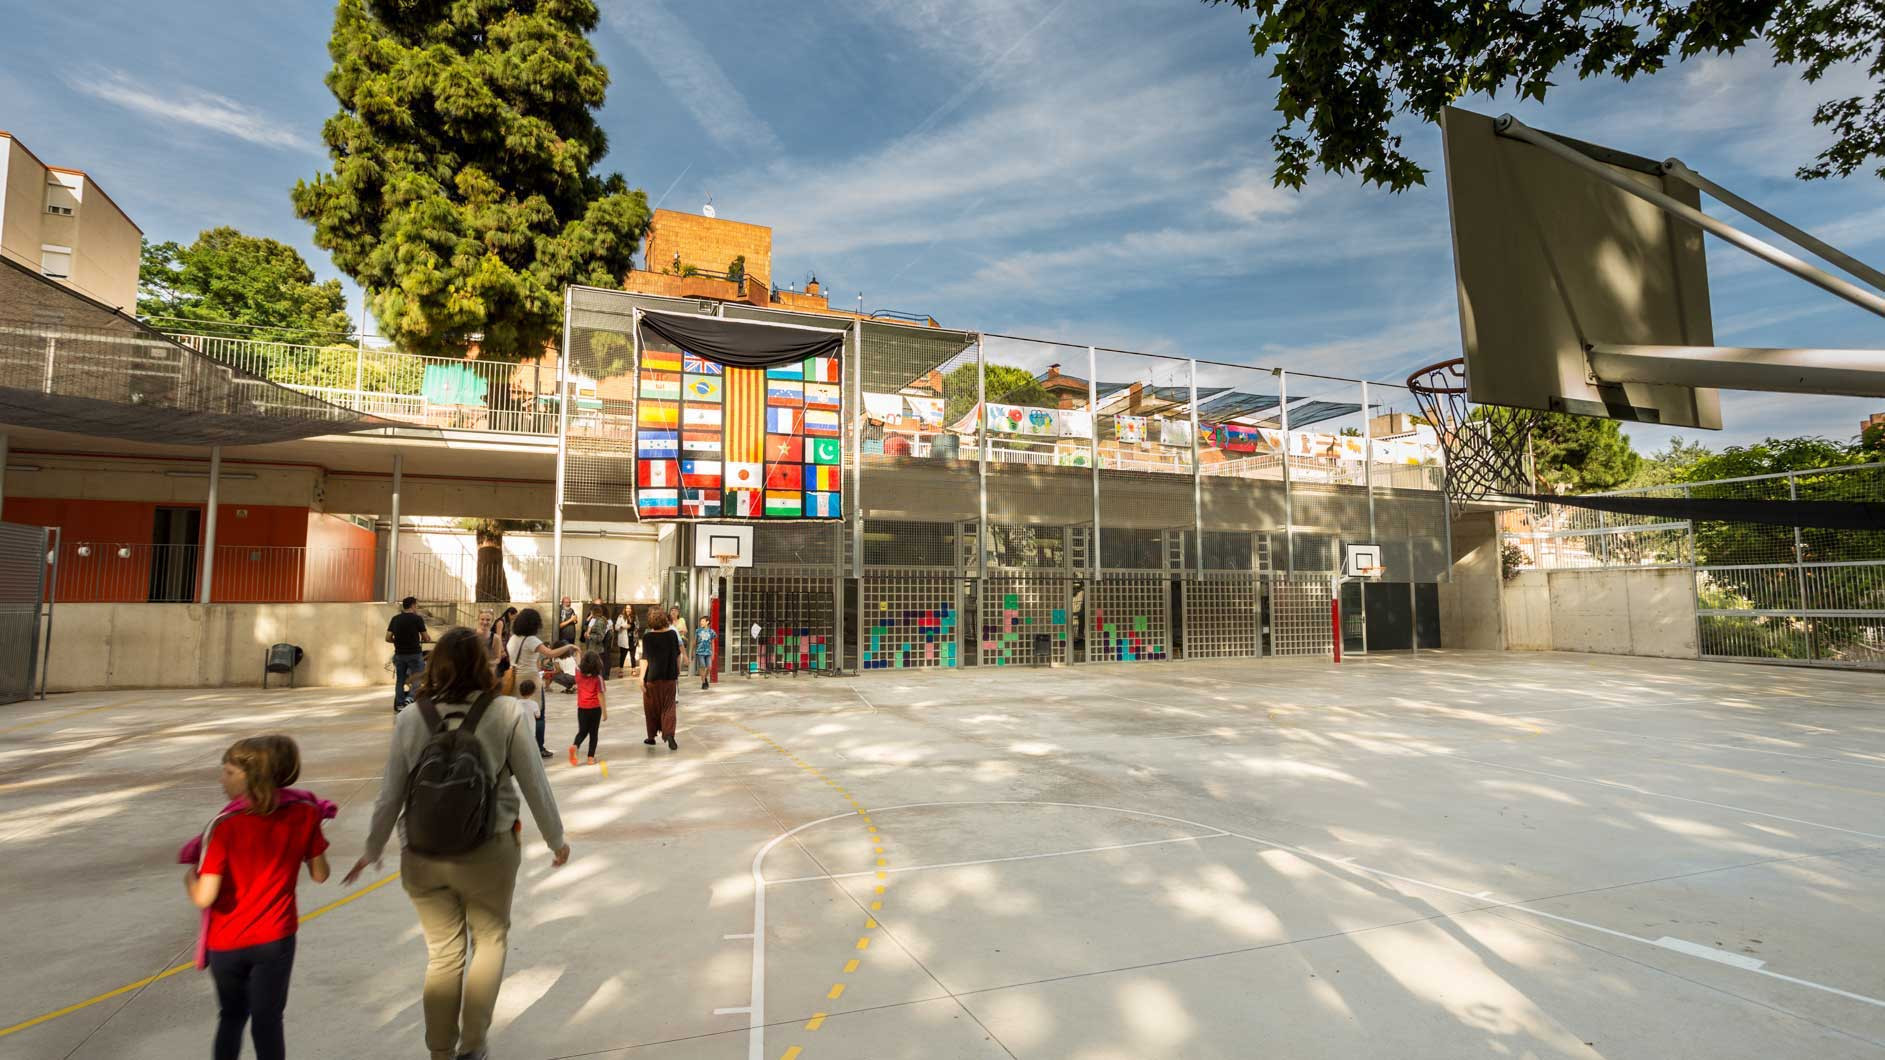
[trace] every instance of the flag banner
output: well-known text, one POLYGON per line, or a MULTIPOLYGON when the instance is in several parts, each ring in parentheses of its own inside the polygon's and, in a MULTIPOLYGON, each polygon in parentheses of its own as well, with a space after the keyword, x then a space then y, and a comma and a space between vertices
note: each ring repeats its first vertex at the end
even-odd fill
POLYGON ((676 516, 680 513, 677 489, 638 489, 635 500, 638 514, 644 517, 676 516))
POLYGON ((640 459, 671 459, 677 455, 678 435, 672 431, 662 431, 640 430, 637 437, 637 452, 640 459))
POLYGON ((721 512, 721 492, 716 489, 684 489, 682 493, 681 508, 683 515, 695 517, 719 516, 721 512))
POLYGON ((1167 419, 1158 420, 1160 427, 1160 444, 1169 447, 1189 448, 1191 444, 1191 432, 1189 420, 1167 419))
POLYGON ((639 396, 644 400, 677 400, 681 397, 680 377, 678 373, 643 371, 641 375, 639 396))
POLYGON ((1146 438, 1146 417, 1118 415, 1114 417, 1115 436, 1117 441, 1123 444, 1141 444, 1146 438))
POLYGON ((795 435, 769 435, 767 436, 766 453, 767 462, 778 463, 783 462, 798 463, 803 461, 805 439, 795 435))
POLYGON ((766 430, 768 434, 785 434, 796 435, 803 433, 804 421, 804 410, 793 408, 767 408, 766 413, 766 430))
MULTIPOLYGON (((633 378, 636 471, 634 505, 643 519, 836 519, 842 516, 847 412, 842 344, 818 338, 818 332, 716 320, 680 322, 701 332, 679 339, 660 329, 667 316, 644 313, 641 354, 633 378)), ((900 422, 941 424, 944 400, 885 395, 883 404, 896 408, 900 422)), ((1040 411, 1056 429, 1054 409, 1040 411)))
POLYGON ((677 460, 642 460, 638 462, 637 477, 637 486, 643 488, 666 488, 671 489, 680 485, 677 460))
POLYGON ((756 490, 762 488, 764 472, 763 467, 759 462, 726 462, 724 485, 731 489, 756 490))
POLYGON ((679 425, 679 406, 674 402, 643 401, 637 404, 637 427, 671 431, 679 425))
POLYGON ((988 426, 991 432, 1043 436, 1052 436, 1059 433, 1059 410, 989 403, 987 409, 988 426))
POLYGON ((767 464, 765 485, 768 492, 779 490, 797 491, 803 488, 802 465, 795 463, 767 464))
POLYGON ((940 398, 907 397, 905 399, 914 417, 923 427, 940 428, 943 422, 946 405, 944 399, 940 398))
POLYGON ((840 434, 840 413, 835 410, 804 410, 804 434, 809 437, 814 436, 837 438, 840 434))
POLYGON ((1090 412, 1083 410, 1065 410, 1060 413, 1060 435, 1064 437, 1087 438, 1092 435, 1092 417, 1090 412))
POLYGON ((707 460, 685 459, 680 462, 681 484, 686 487, 717 488, 721 485, 722 473, 722 463, 716 460, 707 460))
POLYGON ((687 431, 681 433, 680 446, 682 453, 697 455, 710 454, 717 458, 722 452, 722 440, 719 432, 701 431, 687 431))

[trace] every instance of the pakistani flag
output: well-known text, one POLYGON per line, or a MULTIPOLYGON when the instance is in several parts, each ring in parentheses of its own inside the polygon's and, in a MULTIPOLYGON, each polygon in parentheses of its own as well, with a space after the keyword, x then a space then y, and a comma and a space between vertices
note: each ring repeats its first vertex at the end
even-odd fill
POLYGON ((810 438, 806 440, 810 462, 825 465, 836 465, 840 463, 840 441, 834 438, 810 438))

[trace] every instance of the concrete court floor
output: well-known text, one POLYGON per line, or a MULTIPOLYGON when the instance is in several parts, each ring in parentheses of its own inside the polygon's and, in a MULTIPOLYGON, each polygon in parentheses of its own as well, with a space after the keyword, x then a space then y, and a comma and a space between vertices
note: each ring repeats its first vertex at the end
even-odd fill
MULTIPOLYGON (((1573 655, 1435 652, 1364 658, 1162 663, 1054 670, 876 673, 860 679, 732 679, 706 695, 683 688, 681 753, 643 747, 628 687, 604 731, 604 771, 551 764, 575 857, 554 872, 540 844, 528 846, 493 1045, 495 1057, 753 1058, 1574 1057, 1852 1057, 1885 1055, 1885 688, 1876 674, 1573 655), (755 909, 755 857, 766 845, 764 909, 755 909)), ((215 1011, 207 978, 190 970, 84 1005, 187 959, 193 925, 171 856, 218 804, 215 761, 234 735, 280 728, 302 741, 308 786, 346 805, 329 830, 336 879, 302 886, 303 931, 288 1018, 292 1056, 423 1057, 417 1000, 424 949, 396 879, 397 857, 351 892, 337 880, 359 850, 389 727, 382 691, 299 690, 75 694, 0 709, 0 1056, 165 1059, 204 1055, 215 1011)), ((574 731, 570 698, 552 698, 552 746, 574 731)))

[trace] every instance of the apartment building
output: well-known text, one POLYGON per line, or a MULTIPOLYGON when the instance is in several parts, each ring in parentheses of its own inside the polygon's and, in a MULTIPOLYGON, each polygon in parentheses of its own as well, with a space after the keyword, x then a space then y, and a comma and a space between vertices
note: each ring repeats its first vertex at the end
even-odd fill
POLYGON ((89 175, 80 170, 48 165, 11 134, 0 131, 0 253, 99 302, 128 314, 135 311, 142 232, 89 175))

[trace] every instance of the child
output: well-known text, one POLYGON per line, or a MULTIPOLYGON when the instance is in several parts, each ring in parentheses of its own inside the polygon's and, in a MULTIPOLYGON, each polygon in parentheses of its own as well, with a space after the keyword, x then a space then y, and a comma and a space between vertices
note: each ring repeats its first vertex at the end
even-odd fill
POLYGON ((694 644, 694 651, 696 667, 701 676, 701 690, 708 690, 715 642, 718 634, 711 628, 709 617, 704 616, 700 618, 694 644))
POLYGON ((299 747, 288 736, 274 735, 238 740, 223 755, 221 785, 230 802, 197 840, 185 845, 178 858, 192 865, 185 875, 186 892, 196 907, 205 911, 197 964, 209 966, 218 995, 219 1017, 212 1053, 215 1060, 236 1060, 240 1054, 244 1023, 248 1023, 258 1060, 280 1060, 285 1054, 283 1015, 294 958, 298 917, 295 886, 304 861, 314 882, 322 883, 330 876, 320 821, 336 816, 337 808, 309 792, 286 787, 300 775, 299 747))
POLYGON ((595 751, 601 722, 606 720, 606 688, 603 675, 605 666, 601 653, 589 650, 582 657, 576 678, 577 709, 579 730, 569 750, 569 760, 572 767, 577 765, 578 748, 586 736, 589 742, 587 764, 596 765, 595 751))

